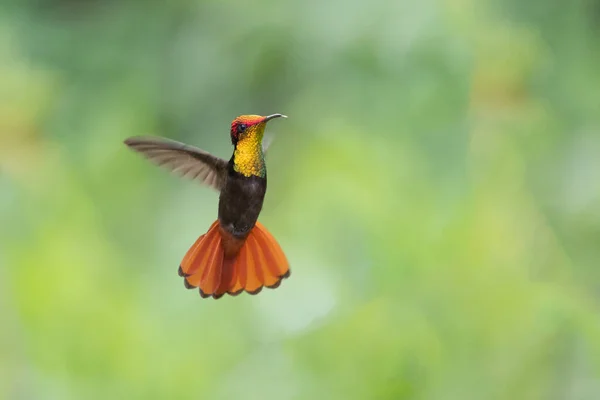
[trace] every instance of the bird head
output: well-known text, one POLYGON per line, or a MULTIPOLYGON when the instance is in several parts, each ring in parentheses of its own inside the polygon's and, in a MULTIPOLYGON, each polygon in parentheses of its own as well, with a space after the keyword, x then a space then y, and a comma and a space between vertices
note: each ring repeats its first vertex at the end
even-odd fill
POLYGON ((273 114, 268 116, 252 115, 243 115, 236 118, 232 121, 230 134, 232 143, 234 146, 241 140, 248 138, 256 138, 260 141, 262 139, 267 122, 272 119, 280 117, 287 118, 287 116, 280 114, 273 114))

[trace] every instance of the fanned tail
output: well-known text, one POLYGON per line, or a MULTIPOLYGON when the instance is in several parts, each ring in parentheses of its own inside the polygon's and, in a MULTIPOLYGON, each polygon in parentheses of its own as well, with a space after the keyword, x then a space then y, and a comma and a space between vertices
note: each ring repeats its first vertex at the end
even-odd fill
POLYGON ((200 294, 203 298, 210 297, 217 299, 227 294, 234 296, 244 291, 252 295, 258 294, 264 287, 276 289, 283 279, 290 276, 290 268, 286 257, 278 243, 262 224, 257 222, 243 243, 240 243, 229 234, 219 227, 219 222, 215 221, 206 233, 198 238, 186 254, 179 268, 179 275, 184 277, 184 284, 189 289, 198 287, 200 294), (236 251, 231 251, 232 245, 236 251))

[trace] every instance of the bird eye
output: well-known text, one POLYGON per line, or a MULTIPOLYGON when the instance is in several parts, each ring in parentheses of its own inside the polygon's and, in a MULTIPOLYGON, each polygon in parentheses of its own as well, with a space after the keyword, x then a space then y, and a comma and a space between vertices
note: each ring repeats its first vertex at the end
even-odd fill
POLYGON ((239 124, 237 127, 238 134, 239 133, 241 133, 245 131, 247 127, 246 124, 239 124))

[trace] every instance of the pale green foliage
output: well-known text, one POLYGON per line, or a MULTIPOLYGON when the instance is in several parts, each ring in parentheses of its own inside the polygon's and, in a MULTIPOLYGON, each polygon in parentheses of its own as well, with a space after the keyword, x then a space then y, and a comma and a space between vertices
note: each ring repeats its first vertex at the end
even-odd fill
POLYGON ((0 399, 457 399, 600 399, 600 321, 598 316, 600 271, 600 6, 599 2, 519 2, 512 0, 279 2, 196 1, 150 2, 116 1, 4 1, 0 12, 0 399), (188 142, 226 158, 231 154, 228 125, 236 115, 285 113, 290 119, 270 122, 266 132, 276 135, 268 156, 269 190, 261 220, 278 239, 291 261, 292 275, 278 290, 213 301, 185 289, 176 269, 186 250, 217 216, 216 193, 170 176, 125 148, 123 138, 150 133, 188 142))

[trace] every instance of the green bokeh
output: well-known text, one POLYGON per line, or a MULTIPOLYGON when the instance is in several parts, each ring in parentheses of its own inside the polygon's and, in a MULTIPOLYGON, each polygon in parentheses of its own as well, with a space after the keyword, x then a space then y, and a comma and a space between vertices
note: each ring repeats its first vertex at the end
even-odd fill
POLYGON ((600 1, 561 2, 501 0, 347 1, 141 1, 5 0, 0 6, 0 398, 13 399, 549 399, 600 399, 600 1), (294 272, 277 290, 213 301, 185 289, 176 268, 189 246, 216 218, 217 194, 192 182, 176 179, 128 150, 121 141, 132 135, 155 134, 191 143, 226 158, 231 154, 228 125, 236 115, 277 113, 291 117, 270 123, 267 132, 275 137, 268 156, 269 190, 261 220, 284 247, 294 272))

